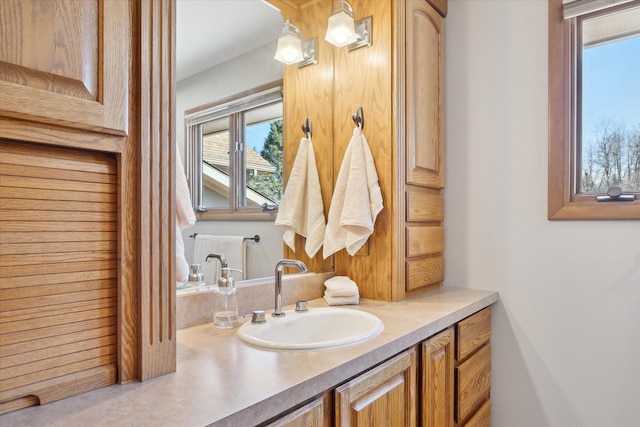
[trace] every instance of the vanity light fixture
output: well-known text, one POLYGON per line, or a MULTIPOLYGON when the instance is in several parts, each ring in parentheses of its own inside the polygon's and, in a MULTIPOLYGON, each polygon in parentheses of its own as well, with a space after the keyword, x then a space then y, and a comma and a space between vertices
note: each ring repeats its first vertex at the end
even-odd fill
POLYGON ((281 35, 278 41, 277 49, 274 58, 283 63, 289 65, 297 63, 299 68, 312 64, 318 63, 315 56, 315 43, 316 39, 305 40, 303 43, 300 30, 287 19, 284 24, 281 35))
POLYGON ((325 40, 337 47, 348 46, 349 51, 362 47, 371 45, 371 16, 355 23, 354 14, 352 6, 344 0, 338 0, 329 18, 327 31, 325 36, 325 40))

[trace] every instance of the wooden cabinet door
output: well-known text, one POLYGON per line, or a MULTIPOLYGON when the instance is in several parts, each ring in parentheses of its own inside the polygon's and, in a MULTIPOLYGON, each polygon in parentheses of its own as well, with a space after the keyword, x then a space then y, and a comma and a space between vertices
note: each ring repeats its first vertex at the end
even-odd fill
POLYGON ((407 184, 439 188, 444 188, 444 146, 443 123, 444 25, 444 18, 424 0, 407 0, 405 4, 406 10, 406 54, 405 58, 406 78, 406 116, 405 120, 406 168, 406 180, 407 184))
POLYGON ((327 393, 294 411, 267 425, 267 427, 332 427, 332 416, 331 395, 328 391, 327 393))
POLYGON ((429 427, 452 427, 454 423, 454 369, 455 365, 454 352, 454 328, 450 327, 446 330, 427 340, 422 345, 422 373, 421 380, 422 400, 421 410, 422 426, 429 427))
POLYGON ((345 427, 368 427, 372 426, 405 427, 415 426, 417 421, 416 351, 415 347, 404 352, 373 369, 359 376, 336 389, 335 398, 335 416, 336 426, 345 427))
POLYGON ((99 131, 117 135, 125 135, 128 129, 128 71, 130 56, 129 47, 130 29, 129 25, 130 5, 127 1, 73 0, 2 0, 0 4, 0 99, 0 115, 81 129, 99 131))

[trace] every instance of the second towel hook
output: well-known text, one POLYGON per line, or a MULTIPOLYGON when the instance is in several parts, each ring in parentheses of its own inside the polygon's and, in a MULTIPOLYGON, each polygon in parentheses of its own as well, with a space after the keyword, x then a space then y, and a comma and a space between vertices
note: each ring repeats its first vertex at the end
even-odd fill
POLYGON ((302 126, 302 129, 306 136, 310 138, 312 136, 312 132, 311 119, 309 118, 307 118, 305 122, 302 126))
POLYGON ((361 106, 357 108, 356 113, 352 115, 352 118, 355 123, 360 129, 364 129, 364 116, 362 107, 361 106))

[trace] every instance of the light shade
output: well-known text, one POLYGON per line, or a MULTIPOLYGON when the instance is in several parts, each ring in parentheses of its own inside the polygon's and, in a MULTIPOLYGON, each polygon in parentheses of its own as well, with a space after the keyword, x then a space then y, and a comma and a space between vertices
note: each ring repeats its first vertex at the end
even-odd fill
POLYGON ((354 14, 351 5, 343 0, 337 1, 337 3, 328 21, 328 26, 325 38, 326 41, 338 47, 346 46, 357 41, 358 39, 355 31, 354 14))
POLYGON ((279 61, 288 65, 300 62, 304 59, 302 51, 302 44, 300 31, 288 20, 284 24, 281 37, 278 40, 278 45, 274 58, 279 61))

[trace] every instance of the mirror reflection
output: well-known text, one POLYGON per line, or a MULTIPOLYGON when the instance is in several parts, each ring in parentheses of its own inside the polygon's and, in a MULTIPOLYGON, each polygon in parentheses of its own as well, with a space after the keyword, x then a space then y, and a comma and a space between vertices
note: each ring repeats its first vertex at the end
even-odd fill
POLYGON ((283 21, 280 12, 261 0, 225 1, 180 0, 176 4, 176 50, 177 74, 176 97, 176 134, 179 152, 187 167, 187 175, 198 217, 196 224, 182 231, 187 263, 205 265, 204 260, 195 260, 196 238, 204 242, 204 237, 244 237, 245 258, 229 268, 245 269, 241 275, 233 273, 237 281, 273 276, 274 266, 283 256, 282 234, 274 225, 276 211, 268 209, 277 205, 282 194, 282 109, 281 84, 284 66, 273 58, 283 21), (255 88, 265 89, 269 96, 256 102, 255 88), (260 235, 259 241, 252 239, 260 235))

